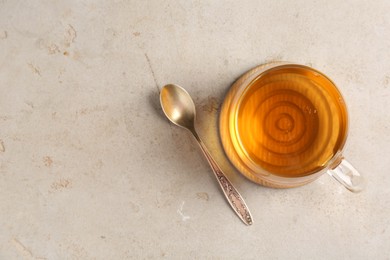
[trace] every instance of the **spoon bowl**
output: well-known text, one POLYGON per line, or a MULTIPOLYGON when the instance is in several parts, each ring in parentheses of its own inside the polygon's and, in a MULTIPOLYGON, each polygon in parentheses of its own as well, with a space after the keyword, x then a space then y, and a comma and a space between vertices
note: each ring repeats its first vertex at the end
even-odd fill
POLYGON ((172 84, 168 84, 162 88, 160 96, 160 100, 162 107, 164 113, 169 120, 173 123, 181 127, 189 129, 193 129, 196 115, 196 111, 195 106, 192 99, 189 94, 186 90, 176 85, 172 84))

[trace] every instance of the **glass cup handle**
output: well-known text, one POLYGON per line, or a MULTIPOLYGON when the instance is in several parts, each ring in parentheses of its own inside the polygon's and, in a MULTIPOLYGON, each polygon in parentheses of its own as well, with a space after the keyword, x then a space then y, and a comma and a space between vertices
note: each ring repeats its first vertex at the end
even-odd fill
POLYGON ((358 192, 362 191, 365 185, 364 179, 359 173, 348 161, 343 158, 341 158, 338 164, 337 164, 332 168, 327 171, 327 173, 337 180, 340 183, 346 188, 352 192, 358 192))

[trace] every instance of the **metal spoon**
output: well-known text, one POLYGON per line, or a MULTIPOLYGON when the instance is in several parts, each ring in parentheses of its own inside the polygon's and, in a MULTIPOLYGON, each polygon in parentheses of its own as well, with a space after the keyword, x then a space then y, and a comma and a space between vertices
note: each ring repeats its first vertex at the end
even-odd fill
POLYGON ((252 217, 247 206, 238 191, 234 187, 211 156, 206 147, 198 135, 195 129, 195 116, 196 112, 194 103, 187 91, 178 85, 168 84, 162 88, 160 95, 160 100, 163 111, 168 119, 173 123, 188 130, 193 134, 210 165, 227 200, 240 219, 247 225, 251 225, 253 222, 252 217))

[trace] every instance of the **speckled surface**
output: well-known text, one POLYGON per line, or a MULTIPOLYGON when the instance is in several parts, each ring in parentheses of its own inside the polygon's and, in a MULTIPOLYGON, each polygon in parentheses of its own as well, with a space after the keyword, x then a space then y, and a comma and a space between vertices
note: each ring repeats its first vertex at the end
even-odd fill
POLYGON ((13 1, 1 0, 0 8, 0 259, 128 259, 155 258, 278 259, 389 259, 390 251, 390 134, 390 63, 388 55, 390 47, 390 1, 374 1, 61 1, 13 1), (262 187, 250 182, 236 172, 228 163, 221 149, 216 129, 219 106, 227 90, 237 77, 254 66, 273 60, 287 60, 310 65, 324 72, 335 81, 344 95, 350 111, 350 134, 344 155, 367 177, 367 189, 359 194, 351 194, 327 175, 313 183, 296 189, 279 190, 262 187), (247 227, 240 222, 226 203, 205 160, 188 133, 168 123, 159 106, 158 91, 164 84, 173 82, 184 86, 194 98, 198 114, 198 132, 246 200, 254 218, 254 225, 247 227))

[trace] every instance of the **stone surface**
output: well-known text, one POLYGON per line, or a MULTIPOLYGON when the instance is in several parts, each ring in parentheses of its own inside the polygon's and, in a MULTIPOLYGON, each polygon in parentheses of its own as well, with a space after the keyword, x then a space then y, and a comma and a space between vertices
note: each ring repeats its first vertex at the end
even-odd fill
POLYGON ((155 258, 278 259, 388 259, 390 252, 390 134, 390 63, 388 54, 390 47, 390 2, 385 0, 374 1, 119 1, 25 1, 1 0, 0 8, 0 259, 130 259, 155 258), (259 64, 275 60, 286 60, 310 65, 329 75, 337 84, 344 95, 350 111, 350 134, 344 155, 367 177, 367 189, 359 194, 351 194, 327 175, 301 188, 281 190, 262 187, 250 182, 236 172, 226 161, 218 139, 216 123, 220 103, 229 87, 239 75, 259 64), (248 228, 240 222, 226 203, 205 160, 187 132, 168 123, 159 107, 158 92, 163 85, 172 82, 184 86, 194 98, 197 108, 199 133, 246 200, 254 217, 254 225, 248 228))

